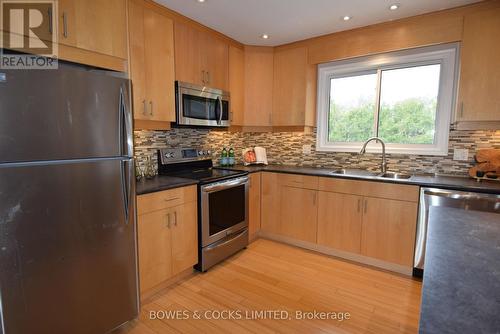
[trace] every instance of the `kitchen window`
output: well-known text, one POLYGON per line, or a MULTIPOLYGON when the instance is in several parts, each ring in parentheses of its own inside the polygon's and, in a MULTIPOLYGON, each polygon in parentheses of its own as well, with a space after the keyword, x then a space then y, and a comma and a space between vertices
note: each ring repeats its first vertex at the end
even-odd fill
MULTIPOLYGON (((363 142, 374 136, 382 138, 387 143, 387 152, 405 154, 447 155, 449 129, 455 98, 458 48, 456 44, 448 44, 435 47, 428 47, 328 63, 319 66, 318 75, 319 80, 318 93, 318 122, 317 151, 358 152, 363 142)), ((380 146, 375 143, 368 147, 368 152, 380 152, 380 146)))

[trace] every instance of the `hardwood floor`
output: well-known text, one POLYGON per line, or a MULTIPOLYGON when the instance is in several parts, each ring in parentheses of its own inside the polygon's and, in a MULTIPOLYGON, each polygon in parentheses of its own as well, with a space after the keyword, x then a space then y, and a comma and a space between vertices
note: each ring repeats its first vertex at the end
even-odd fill
MULTIPOLYGON (((418 324, 421 288, 421 282, 413 279, 355 264, 305 250, 263 239, 259 239, 243 251, 203 274, 196 274, 158 294, 143 305, 139 319, 118 330, 114 334, 201 333, 396 333, 418 333, 418 324), (315 311, 322 312, 347 312, 351 315, 349 320, 297 320, 295 311, 315 311), (240 311, 241 320, 192 319, 193 312, 198 310, 203 319, 205 312, 231 310, 240 311), (246 319, 246 312, 258 311, 281 310, 288 312, 290 319, 283 320, 261 319, 246 319), (150 320, 150 311, 176 311, 185 311, 186 320, 150 320)), ((217 316, 218 312, 207 314, 217 316)))

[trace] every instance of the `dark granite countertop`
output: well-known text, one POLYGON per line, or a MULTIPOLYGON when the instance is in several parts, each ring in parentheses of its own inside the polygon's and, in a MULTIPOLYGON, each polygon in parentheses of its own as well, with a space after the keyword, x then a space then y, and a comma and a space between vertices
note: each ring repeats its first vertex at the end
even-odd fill
POLYGON ((409 179, 404 179, 398 180, 368 177, 362 176, 331 174, 334 168, 306 167, 282 165, 269 165, 249 166, 237 165, 233 167, 223 167, 227 169, 247 171, 250 173, 264 171, 273 172, 298 174, 314 176, 342 178, 365 180, 379 182, 396 183, 403 184, 418 185, 424 187, 428 187, 448 189, 467 191, 500 194, 500 182, 487 180, 479 182, 469 177, 451 176, 431 176, 417 175, 413 176, 409 179))
POLYGON ((440 207, 430 207, 428 238, 427 239, 419 333, 425 334, 470 333, 500 333, 500 218, 499 214, 440 207))
POLYGON ((144 179, 137 181, 136 186, 136 194, 139 195, 155 192, 186 186, 193 185, 199 183, 195 180, 175 177, 165 176, 157 176, 151 179, 144 179))

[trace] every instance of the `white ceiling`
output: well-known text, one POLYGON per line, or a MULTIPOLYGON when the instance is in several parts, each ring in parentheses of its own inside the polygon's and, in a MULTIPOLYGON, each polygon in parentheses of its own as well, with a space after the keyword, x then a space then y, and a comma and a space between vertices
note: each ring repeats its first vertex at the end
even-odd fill
POLYGON ((312 37, 396 19, 463 5, 479 1, 477 0, 207 0, 203 3, 193 0, 154 0, 161 4, 245 44, 275 46, 312 37), (388 7, 395 3, 402 5, 395 11, 390 11, 388 7), (353 16, 349 22, 341 20, 344 15, 353 16), (260 36, 265 33, 271 37, 267 40, 263 40, 260 36))

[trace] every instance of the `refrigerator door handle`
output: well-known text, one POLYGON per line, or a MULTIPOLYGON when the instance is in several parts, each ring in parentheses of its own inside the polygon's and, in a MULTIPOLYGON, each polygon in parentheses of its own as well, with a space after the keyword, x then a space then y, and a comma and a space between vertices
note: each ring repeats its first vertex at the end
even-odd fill
POLYGON ((124 152, 121 153, 129 157, 133 157, 133 141, 132 114, 130 106, 130 101, 127 88, 123 84, 120 88, 120 114, 119 118, 120 126, 120 131, 119 129, 121 147, 124 152))
POLYGON ((129 197, 128 184, 127 179, 130 177, 127 177, 128 172, 127 167, 127 161, 121 161, 121 183, 123 199, 125 218, 126 223, 128 226, 129 218, 129 197))

